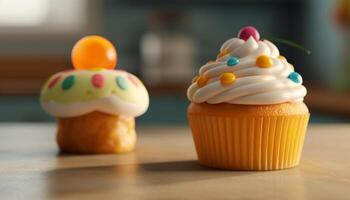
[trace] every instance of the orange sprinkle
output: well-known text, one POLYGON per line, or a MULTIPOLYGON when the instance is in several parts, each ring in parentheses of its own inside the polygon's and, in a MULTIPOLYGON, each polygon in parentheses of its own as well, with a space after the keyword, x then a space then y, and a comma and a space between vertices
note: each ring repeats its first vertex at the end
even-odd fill
POLYGON ((224 73, 220 75, 220 81, 222 85, 229 85, 235 82, 236 78, 236 76, 232 73, 224 73))
POLYGON ((204 86, 208 83, 209 79, 208 77, 204 76, 200 76, 197 80, 197 84, 199 87, 203 87, 204 86))
POLYGON ((283 56, 281 55, 280 54, 277 58, 281 60, 285 60, 287 59, 283 56))
POLYGON ((256 60, 256 65, 259 67, 264 68, 268 68, 272 66, 273 65, 273 61, 272 60, 269 56, 263 55, 259 56, 256 60))
POLYGON ((220 52, 217 56, 217 58, 221 58, 227 55, 228 54, 230 53, 225 49, 224 50, 220 52))
POLYGON ((209 64, 215 63, 215 61, 211 60, 210 60, 206 63, 209 64))
POLYGON ((200 76, 195 76, 192 80, 191 82, 193 83, 197 82, 197 81, 199 77, 200 76))

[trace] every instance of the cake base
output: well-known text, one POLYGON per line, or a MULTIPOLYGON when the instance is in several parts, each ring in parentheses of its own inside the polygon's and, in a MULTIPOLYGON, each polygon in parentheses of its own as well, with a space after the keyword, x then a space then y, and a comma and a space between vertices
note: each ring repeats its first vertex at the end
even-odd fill
POLYGON ((267 170, 279 170, 294 167, 299 164, 307 126, 310 115, 305 103, 287 103, 265 106, 253 106, 224 104, 196 104, 192 103, 188 109, 188 116, 199 161, 203 165, 222 169, 239 170, 254 170, 258 171, 267 170))
POLYGON ((134 151, 136 141, 135 122, 134 117, 116 116, 96 111, 78 117, 62 118, 57 118, 57 123, 58 127, 57 132, 57 142, 59 147, 62 152, 67 153, 97 154, 120 153, 134 151))

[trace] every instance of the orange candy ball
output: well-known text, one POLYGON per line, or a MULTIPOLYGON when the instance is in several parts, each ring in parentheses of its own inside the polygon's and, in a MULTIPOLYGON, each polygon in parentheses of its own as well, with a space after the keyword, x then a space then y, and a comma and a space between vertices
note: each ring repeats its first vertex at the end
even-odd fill
POLYGON ((222 75, 221 73, 220 80, 221 84, 224 85, 229 85, 235 82, 236 78, 236 76, 232 73, 223 73, 222 75))
POLYGON ((201 76, 197 79, 197 83, 198 87, 202 87, 206 85, 208 83, 209 79, 209 78, 205 76, 201 76))
POLYGON ((90 36, 87 36, 79 40, 74 46, 72 50, 71 56, 73 65, 75 69, 94 69, 99 68, 110 69, 114 69, 117 63, 117 55, 116 50, 112 43, 106 39, 100 36, 94 35, 90 36))
POLYGON ((273 61, 272 60, 269 56, 263 55, 261 56, 259 56, 256 60, 256 65, 261 68, 268 68, 272 66, 273 65, 273 61))
POLYGON ((217 58, 221 58, 229 54, 229 53, 225 48, 224 50, 220 52, 217 56, 217 58))

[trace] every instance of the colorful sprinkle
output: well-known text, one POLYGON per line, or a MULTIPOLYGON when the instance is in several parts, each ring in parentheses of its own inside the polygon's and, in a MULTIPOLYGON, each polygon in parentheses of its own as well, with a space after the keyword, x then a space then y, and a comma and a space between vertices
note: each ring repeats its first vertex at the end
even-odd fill
POLYGON ((227 61, 227 65, 230 67, 237 65, 239 63, 239 59, 235 57, 230 57, 227 61))
POLYGON ((137 87, 140 85, 139 81, 133 76, 131 75, 129 75, 127 76, 130 81, 137 87))
POLYGON ((224 85, 229 85, 235 82, 236 78, 236 76, 232 73, 223 73, 222 75, 221 73, 220 80, 221 84, 224 85))
POLYGON ((230 53, 226 50, 224 50, 220 52, 217 56, 217 58, 221 58, 229 54, 230 53))
POLYGON ((54 79, 52 79, 48 86, 49 90, 50 89, 55 86, 60 79, 61 77, 61 75, 56 76, 54 79))
POLYGON ((209 79, 209 78, 205 76, 201 76, 197 79, 197 83, 198 87, 202 87, 206 85, 208 83, 209 79))
POLYGON ((127 81, 121 76, 117 76, 116 78, 116 82, 119 88, 123 90, 126 90, 127 88, 127 81))
POLYGON ((193 83, 197 82, 197 81, 199 77, 200 76, 195 76, 192 80, 191 82, 193 83))
POLYGON ((300 74, 296 72, 291 72, 288 77, 289 79, 296 83, 300 83, 301 85, 302 81, 302 78, 300 74))
POLYGON ((256 60, 256 65, 261 68, 268 68, 272 66, 273 65, 273 61, 272 60, 269 56, 263 55, 259 56, 256 60))
POLYGON ((76 77, 73 75, 69 75, 71 76, 66 77, 63 82, 61 86, 63 90, 67 90, 69 89, 74 85, 76 77))
POLYGON ((283 56, 281 55, 280 54, 277 58, 281 60, 285 60, 287 59, 283 56))
POLYGON ((93 86, 97 87, 95 88, 99 88, 103 87, 104 83, 104 79, 102 75, 100 74, 94 74, 92 77, 91 81, 92 81, 93 86))

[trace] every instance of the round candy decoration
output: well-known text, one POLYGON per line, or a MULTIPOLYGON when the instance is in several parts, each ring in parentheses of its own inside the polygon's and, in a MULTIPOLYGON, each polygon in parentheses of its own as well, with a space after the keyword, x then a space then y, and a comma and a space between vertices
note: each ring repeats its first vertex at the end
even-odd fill
POLYGON ((202 87, 206 85, 208 83, 209 79, 209 78, 205 76, 201 76, 197 79, 197 83, 198 87, 202 87))
POLYGON ((93 75, 91 80, 94 87, 99 88, 103 87, 104 83, 104 77, 100 74, 95 74, 93 75))
POLYGON ((51 81, 48 86, 49 90, 50 89, 56 85, 60 79, 61 77, 61 75, 58 75, 58 76, 51 80, 51 81))
POLYGON ((269 56, 263 55, 259 56, 256 60, 256 65, 261 68, 268 68, 272 66, 273 65, 273 61, 272 60, 269 56))
POLYGON ((96 35, 87 36, 79 40, 73 47, 71 56, 73 65, 75 69, 94 69, 99 68, 110 69, 114 69, 117 63, 117 55, 116 50, 111 42, 104 38, 96 35))
POLYGON ((299 73, 295 72, 291 72, 288 77, 289 79, 296 83, 301 84, 303 80, 302 79, 301 75, 299 73))
POLYGON ((221 58, 227 55, 228 54, 230 53, 228 51, 224 49, 224 50, 220 52, 217 56, 217 58, 221 58))
POLYGON ((244 27, 239 31, 238 36, 240 39, 247 41, 250 37, 252 37, 257 41, 259 41, 260 37, 260 35, 256 28, 252 26, 245 26, 247 27, 244 27))
POLYGON ((230 67, 237 65, 239 63, 239 59, 235 57, 230 57, 227 61, 227 65, 230 67))
POLYGON ((285 60, 287 59, 283 56, 281 55, 280 54, 277 58, 281 60, 285 60))
POLYGON ((67 90, 69 89, 74 85, 76 77, 73 75, 69 75, 69 76, 65 78, 61 86, 61 87, 63 90, 67 90))
POLYGON ((235 82, 236 78, 236 76, 232 73, 223 73, 222 75, 221 73, 220 80, 221 84, 224 85, 229 85, 235 82))
POLYGON ((127 81, 121 76, 117 76, 116 78, 116 82, 119 88, 123 90, 126 90, 127 88, 127 81))
POLYGON ((140 85, 139 81, 131 75, 129 75, 127 76, 130 81, 131 82, 137 87, 141 86, 140 85))

